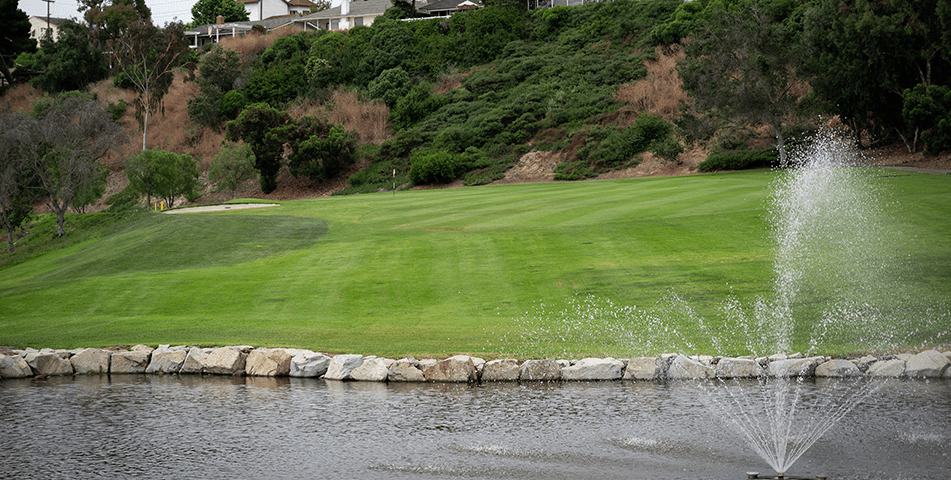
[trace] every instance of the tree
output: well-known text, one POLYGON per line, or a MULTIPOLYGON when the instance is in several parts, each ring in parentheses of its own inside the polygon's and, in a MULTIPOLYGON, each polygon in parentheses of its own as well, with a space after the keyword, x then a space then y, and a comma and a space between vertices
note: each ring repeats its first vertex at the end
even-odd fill
POLYGON ((829 113, 840 115, 849 126, 861 145, 863 132, 872 138, 884 138, 893 132, 900 135, 912 150, 914 129, 907 125, 902 115, 904 91, 920 84, 947 83, 951 70, 951 46, 947 41, 951 24, 951 6, 947 0, 902 1, 898 0, 869 1, 865 0, 817 0, 806 12, 803 23, 806 44, 811 51, 801 70, 810 76, 810 84, 817 99, 829 113))
POLYGON ((276 189, 276 178, 281 166, 281 159, 284 152, 284 146, 286 139, 275 130, 288 126, 293 121, 287 112, 276 109, 264 103, 256 103, 248 106, 243 110, 236 120, 229 121, 226 128, 226 139, 235 142, 242 140, 250 147, 255 159, 255 168, 260 172, 260 183, 262 192, 268 194, 276 189))
POLYGON ((9 70, 9 66, 18 55, 23 52, 36 52, 36 42, 30 36, 31 25, 28 16, 23 11, 18 9, 18 0, 0 0, 0 49, 0 72, 9 84, 13 84, 13 78, 9 70))
POLYGON ((679 74, 690 97, 690 105, 697 112, 718 116, 726 123, 755 132, 757 127, 767 126, 783 161, 785 161, 783 127, 797 119, 799 112, 798 100, 803 82, 796 74, 795 68, 800 62, 802 51, 798 33, 793 22, 787 22, 790 13, 785 3, 755 0, 741 2, 732 6, 727 5, 697 32, 685 50, 686 58, 678 64, 679 74))
POLYGON ((225 22, 246 21, 250 19, 247 11, 243 5, 234 0, 198 0, 191 9, 192 21, 188 26, 195 27, 208 24, 216 24, 218 14, 224 17, 225 22))
POLYGON ((176 199, 180 196, 184 196, 190 200, 198 197, 198 176, 197 163, 190 155, 181 154, 160 150, 144 150, 137 155, 129 159, 126 166, 126 174, 130 181, 130 187, 136 192, 147 196, 147 201, 151 205, 153 195, 164 200, 169 208, 173 207, 176 199))
POLYGON ((65 214, 70 206, 97 184, 104 181, 99 161, 110 151, 118 149, 125 141, 125 133, 99 103, 81 94, 67 93, 52 99, 48 108, 39 109, 40 114, 32 118, 24 118, 15 128, 6 132, 15 143, 24 162, 35 177, 50 210, 57 218, 57 236, 64 236, 65 214))
POLYGON ((189 116, 193 122, 215 128, 220 126, 224 116, 221 111, 222 101, 227 93, 231 92, 235 81, 242 69, 240 58, 237 52, 215 45, 199 59, 197 82, 199 86, 200 93, 188 101, 189 116))
POLYGON ((61 25, 57 40, 45 39, 41 41, 42 47, 36 55, 35 69, 44 72, 32 80, 30 84, 47 92, 59 92, 84 89, 89 84, 105 78, 108 74, 104 56, 100 50, 94 46, 87 27, 69 21, 61 25))
POLYGON ((151 22, 151 12, 144 0, 112 0, 108 6, 105 0, 80 0, 78 10, 83 13, 93 39, 104 48, 122 36, 131 25, 137 22, 151 22))
POLYGON ((125 34, 113 42, 113 52, 117 66, 134 86, 138 94, 134 104, 143 129, 142 150, 146 149, 149 118, 151 113, 159 108, 174 79, 175 71, 180 59, 188 49, 184 36, 184 29, 181 23, 168 24, 165 28, 158 28, 144 21, 138 21, 129 26, 125 34))
POLYGON ((12 253, 14 249, 14 235, 16 231, 29 217, 32 212, 32 204, 33 197, 31 175, 28 165, 19 151, 19 146, 14 135, 10 135, 25 119, 18 114, 0 115, 0 221, 7 234, 8 251, 12 253))
POLYGON ((213 158, 208 175, 209 182, 215 183, 218 190, 227 189, 233 194, 242 182, 253 178, 255 172, 254 165, 254 155, 247 145, 237 145, 233 143, 227 143, 213 158))

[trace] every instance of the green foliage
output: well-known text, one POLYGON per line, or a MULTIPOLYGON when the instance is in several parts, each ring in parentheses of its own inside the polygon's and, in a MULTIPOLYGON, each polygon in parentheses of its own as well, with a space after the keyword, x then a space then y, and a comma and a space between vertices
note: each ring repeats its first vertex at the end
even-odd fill
POLYGON ((105 78, 108 72, 104 56, 99 48, 95 47, 86 27, 72 22, 64 22, 60 27, 58 39, 54 42, 45 37, 41 42, 42 47, 36 55, 35 69, 44 72, 31 80, 31 85, 48 92, 58 92, 85 89, 88 84, 105 78))
POLYGON ((140 209, 139 201, 140 195, 134 188, 127 186, 126 188, 119 192, 108 197, 105 203, 108 205, 106 212, 111 213, 117 213, 133 211, 140 209))
POLYGON ((689 36, 697 26, 697 24, 702 18, 701 14, 708 3, 704 2, 685 2, 678 6, 671 17, 667 20, 654 26, 650 33, 650 42, 656 44, 674 44, 680 42, 682 38, 689 36))
POLYGON ((14 61, 14 66, 17 68, 25 68, 30 69, 34 67, 35 63, 35 53, 31 52, 24 51, 19 54, 14 61))
POLYGON ((121 120, 124 115, 129 104, 124 99, 120 99, 117 103, 110 103, 106 108, 107 112, 111 115, 112 119, 117 122, 121 120))
POLYGON ((378 99, 382 101, 391 108, 395 106, 399 100, 409 92, 411 88, 409 76, 402 67, 396 67, 391 69, 385 70, 376 78, 369 83, 368 92, 371 98, 378 99))
POLYGON ((439 150, 416 154, 411 159, 411 166, 409 172, 409 178, 415 185, 447 183, 457 178, 460 165, 456 156, 448 152, 439 150))
POLYGON ((86 207, 95 203, 104 195, 109 171, 103 165, 97 165, 97 171, 93 173, 91 181, 78 188, 70 204, 70 205, 77 213, 85 213, 86 207))
POLYGON ((723 152, 711 155, 697 166, 698 170, 704 172, 708 172, 728 170, 740 170, 760 168, 767 168, 777 163, 779 156, 777 150, 772 148, 761 150, 743 150, 723 152))
POLYGON ((276 178, 281 166, 281 159, 284 150, 283 146, 286 140, 271 130, 284 127, 293 122, 287 112, 276 109, 264 103, 255 103, 247 106, 241 113, 236 120, 228 121, 226 129, 226 139, 235 142, 242 140, 251 148, 255 158, 255 167, 260 174, 262 193, 270 193, 277 187, 276 178))
POLYGON ((920 84, 911 89, 906 89, 903 94, 904 104, 902 113, 905 121, 918 132, 922 132, 921 136, 926 146, 926 153, 935 155, 951 146, 951 88, 943 85, 928 85, 920 84))
POLYGON ((243 92, 236 90, 232 90, 223 95, 218 105, 218 113, 222 119, 234 119, 249 102, 243 92))
MULTIPOLYGON (((579 159, 587 162, 598 170, 609 168, 621 168, 627 166, 633 160, 634 156, 645 151, 655 145, 661 150, 672 147, 666 144, 673 131, 673 126, 659 117, 643 114, 636 119, 634 124, 625 129, 613 127, 594 127, 588 132, 588 144, 578 151, 579 159)), ((578 178, 583 178, 586 173, 582 172, 578 178)), ((572 171, 576 171, 575 166, 571 166, 572 171)))
POLYGON ((252 179, 255 173, 255 157, 249 146, 230 143, 225 144, 219 152, 213 157, 208 175, 209 181, 215 184, 217 190, 228 190, 233 193, 245 180, 252 179))
POLYGON ((431 94, 431 86, 425 84, 415 86, 407 93, 398 99, 395 106, 391 109, 390 116, 394 129, 398 130, 402 130, 410 128, 426 117, 440 108, 443 104, 442 97, 431 94))
POLYGON ((199 125, 218 129, 223 121, 235 118, 241 110, 248 102, 243 92, 239 90, 233 90, 235 82, 242 70, 242 64, 237 52, 214 45, 209 51, 202 55, 197 68, 200 93, 193 98, 188 100, 188 110, 191 121, 199 125))
POLYGON ((278 38, 262 53, 260 59, 265 66, 280 62, 290 61, 299 62, 301 57, 308 51, 312 43, 318 38, 318 34, 309 31, 305 31, 294 35, 289 35, 278 38))
POLYGON ((169 208, 173 207, 176 199, 180 196, 184 196, 190 201, 199 196, 198 189, 200 185, 198 179, 197 163, 190 155, 184 154, 179 155, 168 151, 147 149, 127 161, 125 171, 130 183, 131 188, 140 195, 146 195, 150 204, 153 196, 163 199, 169 208))
POLYGON ((199 0, 191 7, 192 21, 189 25, 192 28, 203 25, 216 23, 218 14, 224 17, 225 22, 245 21, 249 20, 248 12, 244 7, 244 5, 234 0, 199 0))
POLYGON ((0 0, 0 32, 4 32, 0 37, 0 72, 10 85, 14 81, 9 71, 9 67, 14 59, 23 52, 31 53, 36 51, 36 42, 30 35, 31 25, 29 18, 22 10, 18 9, 18 0, 0 0))
POLYGON ((597 174, 591 170, 587 162, 583 161, 574 161, 572 162, 563 162, 556 165, 553 176, 554 180, 578 180, 586 178, 593 178, 597 176, 597 174))
POLYGON ((357 137, 355 132, 349 132, 339 125, 331 125, 311 117, 302 119, 298 122, 304 131, 299 139, 293 143, 293 154, 288 157, 290 172, 296 177, 305 176, 314 181, 320 181, 334 177, 344 165, 353 164, 356 159, 356 149, 357 137))
POLYGON ((307 85, 304 66, 298 62, 278 62, 266 67, 255 70, 251 75, 248 83, 244 88, 244 93, 250 103, 267 103, 273 106, 281 106, 294 99, 304 92, 307 85))

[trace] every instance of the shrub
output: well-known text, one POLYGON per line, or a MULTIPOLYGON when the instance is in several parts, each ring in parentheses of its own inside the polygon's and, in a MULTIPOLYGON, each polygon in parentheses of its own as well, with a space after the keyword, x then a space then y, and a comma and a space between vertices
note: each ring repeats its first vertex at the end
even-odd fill
POLYGON ((165 200, 169 208, 173 207, 176 198, 183 195, 190 201, 198 197, 198 176, 197 163, 190 155, 184 154, 180 155, 175 153, 161 150, 144 150, 139 154, 130 158, 127 162, 125 171, 130 181, 130 188, 142 195, 148 196, 150 202, 153 195, 165 200))
POLYGON ((396 105, 398 100, 404 96, 411 90, 409 75, 404 71, 402 67, 396 67, 391 69, 385 70, 377 77, 369 83, 368 92, 371 98, 382 100, 388 106, 392 108, 396 105))
POLYGON ((557 165, 554 171, 554 180, 577 180, 585 178, 592 178, 598 175, 592 172, 586 162, 582 161, 576 161, 574 162, 564 162, 557 165))
POLYGON ((216 184, 216 190, 228 190, 233 193, 243 181, 254 178, 256 171, 254 167, 254 155, 249 147, 245 145, 239 145, 228 142, 213 159, 209 171, 209 182, 216 184))
POLYGON ((411 166, 409 172, 409 178, 415 185, 428 184, 446 183, 454 180, 457 176, 458 161, 455 156, 445 151, 437 151, 433 152, 420 154, 411 160, 411 166))
POLYGON ((117 122, 121 120, 124 115, 127 108, 128 104, 124 99, 120 99, 118 103, 112 103, 110 102, 106 108, 106 111, 110 114, 112 119, 117 122))
POLYGON ((305 176, 314 181, 319 181, 330 178, 336 175, 344 164, 353 164, 356 158, 356 133, 346 131, 341 125, 332 125, 326 133, 314 134, 293 144, 294 153, 288 157, 290 172, 296 177, 305 176))
POLYGON ((702 162, 697 166, 698 170, 705 172, 727 170, 739 170, 761 168, 769 167, 777 161, 778 153, 775 149, 765 149, 763 150, 744 150, 723 152, 712 155, 702 162))
POLYGON ((222 119, 235 119, 241 111, 248 103, 247 97, 240 90, 233 90, 224 94, 218 104, 218 113, 222 119))

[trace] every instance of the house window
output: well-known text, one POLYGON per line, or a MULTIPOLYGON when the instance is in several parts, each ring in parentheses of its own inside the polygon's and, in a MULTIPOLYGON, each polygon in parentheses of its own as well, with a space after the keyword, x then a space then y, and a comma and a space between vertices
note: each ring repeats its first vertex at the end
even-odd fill
POLYGON ((364 21, 363 17, 357 17, 355 18, 354 19, 354 25, 357 26, 361 26, 364 24, 363 19, 364 21))
POLYGON ((331 30, 335 30, 339 29, 339 19, 332 19, 331 22, 330 28, 331 30))

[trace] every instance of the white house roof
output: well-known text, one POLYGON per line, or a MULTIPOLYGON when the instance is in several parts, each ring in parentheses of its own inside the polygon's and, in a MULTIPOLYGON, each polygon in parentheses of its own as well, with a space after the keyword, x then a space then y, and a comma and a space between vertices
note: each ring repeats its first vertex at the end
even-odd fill
POLYGON ((355 0, 350 2, 350 12, 346 15, 341 15, 341 7, 335 7, 307 15, 298 18, 297 21, 307 21, 323 19, 349 17, 353 17, 375 15, 382 15, 385 11, 393 6, 392 0, 355 0))

